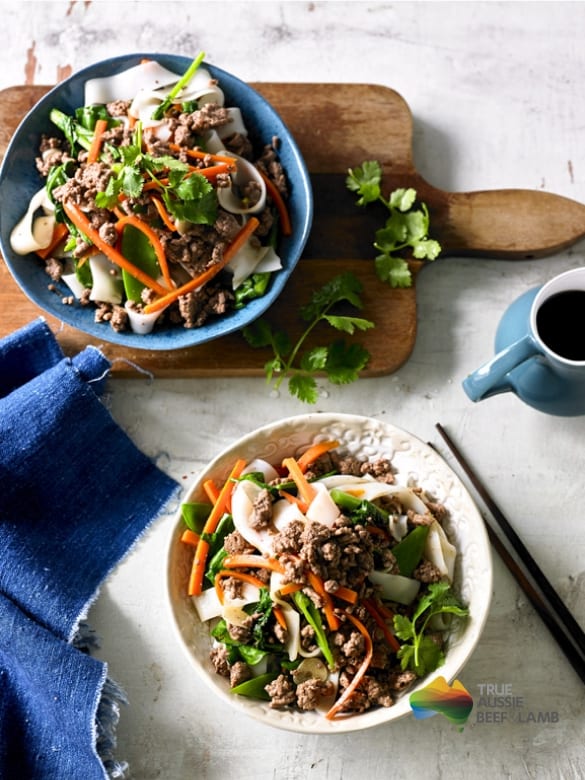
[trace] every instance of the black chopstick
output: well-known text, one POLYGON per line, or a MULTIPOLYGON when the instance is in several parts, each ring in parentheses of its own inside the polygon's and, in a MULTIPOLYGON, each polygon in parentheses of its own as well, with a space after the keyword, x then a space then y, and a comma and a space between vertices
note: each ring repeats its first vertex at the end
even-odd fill
POLYGON ((530 553, 526 548, 494 500, 481 482, 441 424, 437 423, 436 428, 454 456, 469 478, 472 484, 506 537, 525 568, 520 567, 484 516, 484 520, 489 538, 504 562, 515 577, 532 604, 583 682, 585 682, 585 633, 556 592, 530 553), (530 581, 530 577, 535 581, 537 587, 530 581))

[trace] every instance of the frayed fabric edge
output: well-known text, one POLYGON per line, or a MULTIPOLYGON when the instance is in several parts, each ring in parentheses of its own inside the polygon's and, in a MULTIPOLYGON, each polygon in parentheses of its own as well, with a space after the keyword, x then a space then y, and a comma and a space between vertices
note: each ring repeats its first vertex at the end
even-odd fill
MULTIPOLYGON (((128 762, 116 758, 115 753, 117 746, 117 729, 120 717, 120 706, 129 704, 127 697, 121 686, 110 678, 107 673, 107 666, 104 662, 102 676, 96 697, 92 730, 93 747, 96 756, 101 763, 104 773, 104 780, 127 780, 129 776, 129 766, 128 762)), ((72 643, 75 648, 89 655, 99 646, 99 640, 93 629, 86 622, 81 622, 72 643)))

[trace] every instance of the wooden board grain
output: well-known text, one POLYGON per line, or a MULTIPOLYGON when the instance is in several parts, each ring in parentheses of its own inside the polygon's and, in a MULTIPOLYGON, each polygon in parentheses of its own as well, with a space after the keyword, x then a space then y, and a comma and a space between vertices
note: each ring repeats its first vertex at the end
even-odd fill
MULTIPOLYGON (((416 279, 423 263, 410 260, 415 284, 409 289, 393 289, 381 283, 374 274, 372 238, 387 214, 382 206, 373 205, 361 210, 345 185, 346 169, 374 159, 382 163, 385 193, 399 187, 414 187, 431 212, 432 236, 440 241, 443 255, 485 256, 518 260, 548 255, 573 244, 585 235, 585 206, 570 199, 542 191, 513 189, 457 193, 444 192, 430 185, 417 172, 412 159, 413 120, 408 105, 398 93, 388 87, 366 84, 258 83, 253 85, 278 111, 296 139, 309 169, 314 195, 314 222, 305 250, 283 293, 265 315, 275 327, 284 328, 293 339, 303 331, 298 309, 309 300, 313 292, 338 273, 353 270, 364 284, 362 316, 376 322, 376 327, 355 337, 372 354, 364 376, 378 376, 393 373, 409 358, 415 343, 417 322, 416 279)), ((112 365, 115 373, 126 376, 140 376, 127 364, 134 363, 155 376, 178 377, 217 376, 261 376, 269 351, 250 349, 239 332, 204 345, 170 352, 128 349, 96 340, 48 316, 66 354, 73 354, 88 344, 99 345, 110 359, 123 358, 112 365)), ((5 263, 0 262, 0 338, 43 313, 24 296, 11 277, 5 263)), ((45 86, 17 86, 0 91, 0 156, 4 155, 12 133, 23 116, 49 88, 45 86)), ((332 339, 332 331, 325 326, 315 331, 308 346, 332 339)))
MULTIPOLYGON (((336 274, 350 269, 358 274, 364 286, 362 315, 374 321, 377 328, 356 337, 372 356, 365 375, 380 375, 392 372, 406 361, 414 345, 416 332, 415 289, 392 290, 378 281, 374 273, 372 239, 376 226, 375 215, 356 208, 354 196, 346 190, 344 181, 347 168, 369 158, 400 161, 405 174, 410 165, 410 112, 396 92, 383 87, 340 85, 331 90, 327 85, 255 84, 256 88, 275 106, 293 133, 307 162, 315 195, 315 215, 313 228, 302 258, 282 294, 265 316, 277 327, 285 328, 294 339, 305 324, 299 318, 299 307, 308 301, 312 293, 336 274)), ((238 332, 211 343, 171 352, 128 349, 96 340, 52 318, 47 317, 66 354, 73 354, 88 344, 98 345, 110 359, 123 358, 112 365, 117 375, 140 376, 127 362, 136 364, 156 376, 178 377, 201 376, 261 376, 269 352, 250 348, 238 332)), ((0 337, 42 314, 41 310, 23 295, 3 261, 0 265, 0 337)), ((11 87, 0 94, 0 155, 4 153, 13 132, 22 117, 49 88, 41 86, 11 87)), ((315 333, 312 343, 339 336, 325 327, 315 333)))

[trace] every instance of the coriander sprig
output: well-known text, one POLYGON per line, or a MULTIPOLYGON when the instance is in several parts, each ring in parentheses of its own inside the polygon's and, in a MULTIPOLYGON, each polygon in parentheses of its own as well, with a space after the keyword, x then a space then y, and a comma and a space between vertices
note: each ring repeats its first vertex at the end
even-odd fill
POLYGON ((411 287, 412 277, 407 261, 398 254, 406 249, 411 249, 414 258, 418 259, 435 260, 441 252, 441 246, 437 241, 428 237, 430 220, 426 204, 422 203, 418 209, 414 209, 417 194, 414 188, 400 188, 393 191, 387 199, 383 196, 381 188, 382 172, 380 164, 376 161, 366 161, 362 165, 348 171, 346 182, 347 188, 359 195, 357 205, 363 207, 376 201, 382 203, 390 212, 384 227, 376 231, 374 247, 379 253, 375 259, 375 266, 378 277, 393 287, 411 287))
POLYGON ((303 347, 309 335, 320 321, 325 321, 336 330, 353 335, 356 329, 363 331, 374 327, 374 322, 358 317, 334 314, 330 311, 335 305, 344 302, 361 309, 362 303, 360 296, 363 289, 361 283, 354 274, 348 272, 335 277, 312 295, 310 302, 301 308, 300 315, 308 325, 294 345, 285 331, 274 329, 268 321, 260 319, 245 328, 243 334, 247 342, 253 347, 271 347, 273 356, 264 366, 267 381, 276 391, 287 377, 290 395, 306 403, 316 403, 318 396, 315 374, 323 372, 332 384, 345 384, 355 381, 370 359, 370 353, 359 344, 346 344, 343 339, 337 340, 327 346, 316 346, 302 353, 303 347))
POLYGON ((394 628, 396 636, 403 642, 397 655, 401 662, 401 669, 411 669, 420 677, 434 670, 444 663, 444 652, 431 636, 425 633, 430 620, 434 615, 445 614, 450 614, 460 618, 467 617, 469 613, 468 609, 461 605, 447 582, 430 583, 427 593, 421 599, 411 619, 403 615, 398 614, 394 616, 394 628))

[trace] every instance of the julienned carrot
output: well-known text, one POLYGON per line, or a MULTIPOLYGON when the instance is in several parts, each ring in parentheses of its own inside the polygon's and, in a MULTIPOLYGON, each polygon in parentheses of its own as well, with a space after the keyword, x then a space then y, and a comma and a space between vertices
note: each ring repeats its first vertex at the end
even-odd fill
POLYGON ((215 575, 214 582, 216 593, 221 604, 224 604, 224 596, 223 589, 221 585, 221 579, 228 577, 232 577, 241 581, 246 582, 260 588, 266 587, 265 583, 253 575, 247 573, 222 569, 215 575))
POLYGON ((145 222, 134 214, 126 214, 121 216, 116 224, 116 230, 121 233, 126 225, 131 225, 136 229, 143 233, 149 240, 154 250, 164 279, 168 287, 172 289, 174 283, 171 277, 165 251, 163 246, 156 232, 145 222))
POLYGON ((382 616, 373 602, 369 600, 363 600, 363 605, 376 624, 382 631, 387 642, 394 652, 398 652, 400 645, 398 641, 394 635, 390 630, 383 616, 382 616))
POLYGON ((235 237, 231 244, 224 251, 223 258, 198 276, 192 279, 188 282, 170 292, 166 292, 162 297, 144 307, 144 312, 148 314, 159 311, 165 308, 183 295, 191 292, 200 287, 218 274, 221 269, 231 261, 235 255, 251 236, 259 225, 259 221, 255 217, 251 217, 248 221, 235 237))
POLYGON ((197 533, 189 529, 185 529, 181 536, 181 541, 189 545, 195 546, 198 544, 200 537, 197 533))
POLYGON ((169 292, 167 288, 163 286, 128 260, 115 248, 105 242, 101 237, 98 232, 91 224, 87 217, 76 204, 70 201, 64 201, 63 206, 64 210, 68 217, 81 233, 85 235, 93 244, 115 264, 124 269, 146 286, 159 294, 164 296, 169 292))
POLYGON ((305 501, 287 491, 283 490, 279 490, 279 495, 290 503, 298 507, 301 512, 305 514, 308 509, 308 506, 305 501))
POLYGON ((203 488, 212 505, 215 504, 219 497, 219 492, 220 492, 215 483, 212 479, 204 480, 203 488))
POLYGON ((213 162, 218 162, 227 163, 233 166, 236 166, 236 159, 228 155, 216 154, 212 154, 201 150, 193 149, 185 149, 177 144, 169 143, 169 150, 180 153, 184 153, 189 157, 196 159, 202 159, 209 160, 213 162))
POLYGON ((307 506, 311 503, 316 494, 315 489, 307 480, 297 462, 293 457, 283 459, 282 464, 288 471, 297 488, 301 500, 305 502, 307 506))
POLYGON ((164 224, 171 232, 175 232, 177 230, 176 226, 168 212, 162 202, 158 197, 152 197, 151 201, 155 207, 161 219, 164 224))
POLYGON ((51 254, 64 239, 68 234, 69 230, 66 224, 62 222, 56 222, 54 226, 52 238, 48 246, 42 249, 37 250, 36 254, 43 259, 47 259, 51 254))
POLYGON ((90 147, 88 151, 87 162, 92 163, 96 162, 99 158, 104 139, 103 137, 108 125, 107 119, 98 119, 95 125, 93 138, 90 147))
POLYGON ((284 568, 277 559, 266 557, 262 555, 252 554, 246 554, 244 553, 231 555, 225 558, 222 565, 226 569, 249 568, 264 568, 279 573, 284 573, 284 568))
POLYGON ((273 608, 273 613, 276 620, 282 628, 287 632, 288 628, 282 607, 278 604, 274 604, 272 610, 273 608))
POLYGON ((192 596, 201 594, 205 568, 210 545, 204 538, 215 532, 218 524, 225 511, 229 496, 233 488, 233 481, 239 477, 246 464, 245 460, 237 459, 226 481, 221 489, 217 500, 213 506, 204 526, 200 539, 195 552, 188 588, 188 595, 192 596))
POLYGON ((355 692, 369 667, 373 656, 373 645, 371 637, 367 629, 360 620, 350 613, 346 612, 346 616, 360 632, 364 638, 366 651, 362 662, 352 680, 339 698, 326 714, 326 719, 331 720, 335 719, 336 715, 344 708, 355 692))
POLYGON ((309 570, 307 574, 308 581, 311 586, 323 601, 323 609, 328 625, 331 630, 338 630, 340 623, 338 616, 335 614, 333 602, 330 594, 325 589, 324 584, 321 578, 313 572, 309 570))
POLYGON ((333 593, 332 595, 350 604, 355 605, 358 599, 358 593, 354 590, 345 586, 340 585, 333 593))
POLYGON ((297 458, 297 462, 302 472, 304 473, 310 465, 325 453, 339 446, 339 441, 333 440, 318 442, 309 447, 301 456, 297 458))
POLYGON ((186 178, 193 174, 199 174, 208 179, 213 180, 220 174, 233 172, 234 168, 227 163, 217 163, 216 165, 203 168, 194 167, 189 172, 185 174, 185 178, 186 178))
POLYGON ((281 229, 284 236, 290 236, 292 233, 292 226, 289 213, 288 208, 280 192, 270 178, 260 170, 258 170, 266 185, 267 191, 275 205, 280 219, 281 229))
POLYGON ((279 588, 279 592, 281 596, 289 595, 302 589, 306 586, 302 583, 288 583, 279 588))

